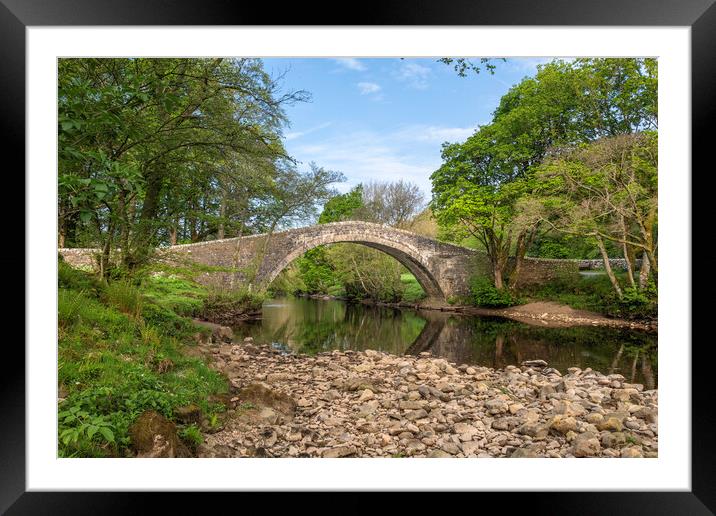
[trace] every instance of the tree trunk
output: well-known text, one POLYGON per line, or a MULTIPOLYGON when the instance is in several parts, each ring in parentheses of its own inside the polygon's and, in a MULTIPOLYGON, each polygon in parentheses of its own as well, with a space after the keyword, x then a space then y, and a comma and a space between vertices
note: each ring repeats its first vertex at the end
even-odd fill
POLYGON ((608 255, 603 241, 600 236, 596 236, 597 244, 602 255, 605 270, 614 289, 620 299, 622 299, 623 295, 621 288, 614 274, 610 264, 608 255))
POLYGON ((147 174, 145 196, 143 201, 142 210, 135 234, 134 245, 130 266, 135 266, 141 263, 148 257, 153 233, 153 224, 157 217, 159 209, 159 202, 162 185, 162 176, 159 171, 155 170, 147 174))
POLYGON ((627 233, 625 220, 623 216, 621 218, 621 223, 623 239, 626 240, 622 244, 623 254, 626 264, 627 277, 630 287, 636 287, 633 271, 633 266, 632 253, 630 248, 626 242, 627 237, 627 233))
POLYGON ((531 246, 537 232, 538 226, 536 225, 530 230, 523 230, 518 237, 515 254, 515 264, 509 278, 509 287, 511 290, 515 290, 519 282, 519 278, 526 253, 531 246))
POLYGON ((495 287, 499 290, 503 289, 504 286, 503 281, 503 277, 502 272, 503 272, 499 266, 500 265, 494 265, 493 268, 494 283, 495 287))
POLYGON ((225 238, 225 220, 226 208, 226 196, 223 194, 220 203, 220 210, 217 234, 217 239, 221 240, 225 238))
POLYGON ((650 261, 647 256, 645 252, 643 252, 641 260, 642 260, 641 265, 639 276, 639 288, 642 290, 646 288, 650 274, 650 261))
POLYGON ((178 220, 176 220, 172 225, 170 228, 170 245, 174 246, 175 245, 177 244, 178 224, 178 220))

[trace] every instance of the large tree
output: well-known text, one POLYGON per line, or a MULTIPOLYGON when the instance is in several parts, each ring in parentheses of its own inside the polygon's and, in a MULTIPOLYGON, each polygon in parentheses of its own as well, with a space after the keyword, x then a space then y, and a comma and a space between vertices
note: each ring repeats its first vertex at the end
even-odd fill
POLYGON ((119 246, 123 263, 131 267, 145 261, 152 246, 188 238, 192 240, 226 234, 227 225, 240 216, 247 223, 253 197, 278 175, 282 162, 288 159, 281 143, 281 129, 287 122, 282 106, 307 98, 304 92, 280 93, 278 83, 263 70, 262 61, 255 59, 60 59, 59 64, 58 118, 59 122, 59 245, 95 245, 102 248, 102 268, 108 265, 110 251, 119 246), (263 172, 248 178, 241 173, 254 168, 263 172), (236 212, 230 209, 234 192, 236 212))
POLYGON ((658 243, 657 233, 658 185, 657 175, 658 159, 658 140, 655 132, 649 131, 600 139, 592 143, 574 148, 556 150, 536 171, 539 198, 535 199, 544 207, 544 218, 550 226, 564 233, 588 236, 596 242, 604 261, 604 266, 618 297, 622 297, 622 289, 610 265, 605 243, 609 240, 619 247, 626 262, 627 282, 629 288, 646 289, 650 276, 656 280, 658 269, 657 255, 658 243), (635 258, 639 254, 642 258, 641 268, 637 271, 635 258))
POLYGON ((607 136, 632 133, 657 126, 656 107, 656 61, 652 59, 578 59, 573 61, 556 61, 540 66, 535 77, 528 77, 512 88, 502 97, 490 123, 481 127, 463 143, 444 144, 442 151, 443 165, 431 175, 433 185, 431 207, 439 223, 457 238, 472 234, 481 242, 491 261, 494 281, 497 288, 505 288, 505 278, 512 287, 517 285, 520 265, 540 226, 540 216, 518 209, 518 200, 530 194, 534 185, 533 172, 555 146, 577 145, 607 136))

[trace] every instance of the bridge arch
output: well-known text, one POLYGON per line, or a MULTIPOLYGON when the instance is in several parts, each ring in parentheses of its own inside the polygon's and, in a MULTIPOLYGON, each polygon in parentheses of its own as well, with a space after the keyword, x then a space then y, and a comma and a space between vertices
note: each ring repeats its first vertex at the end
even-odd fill
POLYGON ((264 262, 262 282, 266 287, 293 261, 310 250, 322 245, 341 243, 350 243, 363 245, 380 251, 394 258, 412 273, 429 298, 445 299, 445 295, 437 279, 430 269, 430 265, 421 255, 419 249, 407 242, 400 239, 400 234, 396 232, 395 238, 391 238, 391 233, 383 228, 380 234, 364 231, 333 231, 332 224, 325 224, 326 230, 308 238, 302 238, 297 241, 295 246, 285 254, 276 256, 264 262))

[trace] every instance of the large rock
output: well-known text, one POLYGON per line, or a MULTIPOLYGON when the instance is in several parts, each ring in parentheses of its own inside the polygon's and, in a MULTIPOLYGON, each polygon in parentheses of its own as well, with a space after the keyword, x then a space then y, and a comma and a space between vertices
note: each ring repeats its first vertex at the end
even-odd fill
POLYGON ((598 455, 601 450, 601 445, 596 435, 590 432, 586 432, 577 436, 576 436, 573 442, 572 454, 576 457, 593 457, 598 455))
POLYGON ((371 390, 376 393, 377 389, 375 382, 370 379, 354 376, 345 380, 340 386, 345 391, 371 390))
POLYGON ((233 330, 229 327, 207 321, 197 319, 193 319, 194 323, 200 326, 207 328, 211 330, 211 340, 215 343, 220 343, 222 342, 231 343, 233 339, 233 330))
POLYGON ((357 449, 352 446, 339 446, 324 451, 322 455, 323 458, 339 458, 351 456, 357 454, 357 449))
POLYGON ((523 447, 525 448, 518 448, 513 451, 509 456, 509 458, 539 458, 538 454, 533 450, 529 448, 523 447))
POLYGON ((131 444, 138 457, 145 458, 172 458, 177 457, 180 446, 179 440, 176 433, 176 428, 174 424, 163 416, 155 411, 149 411, 143 412, 129 429, 129 434, 131 438, 131 444))
POLYGON ((270 409, 279 415, 279 419, 291 421, 294 417, 297 404, 291 397, 279 391, 271 389, 260 383, 253 383, 238 391, 237 396, 242 403, 249 403, 261 410, 270 409))
POLYGON ((185 424, 199 424, 202 419, 202 413, 201 408, 194 404, 190 404, 182 407, 175 408, 174 412, 174 416, 176 419, 178 421, 185 424))
POLYGON ((566 435, 570 431, 576 432, 577 428, 577 423, 576 419, 572 416, 567 416, 562 414, 558 414, 553 417, 549 424, 550 428, 558 433, 566 435))

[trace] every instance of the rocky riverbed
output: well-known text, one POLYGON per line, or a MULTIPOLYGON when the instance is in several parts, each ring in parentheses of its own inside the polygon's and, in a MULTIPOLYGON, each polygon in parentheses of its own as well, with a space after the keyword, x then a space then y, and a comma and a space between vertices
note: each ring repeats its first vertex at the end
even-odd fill
POLYGON ((315 356, 288 354, 268 346, 255 346, 249 339, 241 343, 199 343, 197 351, 207 356, 212 366, 228 377, 232 387, 222 425, 207 434, 197 453, 201 457, 652 457, 658 456, 657 390, 644 390, 642 385, 626 383, 623 376, 573 368, 562 374, 539 359, 501 370, 450 363, 422 352, 419 356, 397 356, 371 350, 320 353, 315 356))

